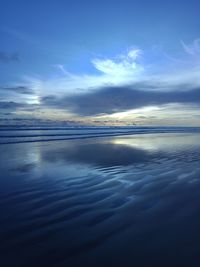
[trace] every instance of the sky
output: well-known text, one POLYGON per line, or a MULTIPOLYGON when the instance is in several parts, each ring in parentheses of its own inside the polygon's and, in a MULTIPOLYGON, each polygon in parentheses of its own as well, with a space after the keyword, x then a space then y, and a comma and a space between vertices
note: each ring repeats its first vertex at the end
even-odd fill
POLYGON ((0 124, 14 123, 23 124, 36 124, 40 122, 44 122, 92 125, 132 125, 163 126, 200 126, 200 19, 199 15, 200 5, 199 0, 171 0, 165 1, 153 0, 37 0, 0 0, 0 124))

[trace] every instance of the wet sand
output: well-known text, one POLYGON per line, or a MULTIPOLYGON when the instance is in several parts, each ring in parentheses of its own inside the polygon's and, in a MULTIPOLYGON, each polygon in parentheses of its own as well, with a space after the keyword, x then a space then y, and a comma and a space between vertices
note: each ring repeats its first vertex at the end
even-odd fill
POLYGON ((5 144, 0 146, 0 205, 1 209, 0 222, 0 250, 1 266, 150 266, 200 266, 200 235, 199 231, 200 219, 200 134, 184 133, 152 134, 91 139, 17 144, 5 144))

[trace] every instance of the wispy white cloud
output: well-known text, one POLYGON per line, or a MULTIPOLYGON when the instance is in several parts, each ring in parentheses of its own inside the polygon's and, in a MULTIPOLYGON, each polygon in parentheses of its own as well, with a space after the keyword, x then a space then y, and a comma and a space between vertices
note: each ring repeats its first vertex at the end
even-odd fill
POLYGON ((200 57, 200 39, 198 39, 194 40, 191 44, 187 44, 183 41, 181 41, 181 43, 186 53, 188 53, 190 55, 194 56, 198 54, 200 57))
POLYGON ((44 78, 40 77, 25 77, 27 83, 37 91, 42 96, 49 94, 58 95, 65 94, 69 94, 84 93, 94 89, 106 86, 110 86, 127 85, 131 83, 139 80, 144 73, 144 67, 137 61, 141 55, 142 51, 138 49, 129 49, 126 53, 118 55, 114 58, 99 59, 95 58, 90 61, 93 66, 99 73, 93 74, 78 74, 71 73, 66 69, 64 65, 60 64, 55 64, 51 66, 58 68, 62 74, 62 75, 55 77, 44 78))
POLYGON ((143 71, 143 68, 137 61, 142 52, 141 50, 137 49, 131 49, 125 54, 119 55, 117 58, 113 59, 96 59, 92 60, 92 62, 95 68, 101 72, 108 75, 113 76, 123 77, 126 78, 131 76, 131 78, 132 78, 143 71))
POLYGON ((65 75, 69 76, 70 77, 71 76, 70 72, 69 72, 65 69, 64 65, 60 64, 56 64, 52 65, 52 66, 59 70, 65 75))

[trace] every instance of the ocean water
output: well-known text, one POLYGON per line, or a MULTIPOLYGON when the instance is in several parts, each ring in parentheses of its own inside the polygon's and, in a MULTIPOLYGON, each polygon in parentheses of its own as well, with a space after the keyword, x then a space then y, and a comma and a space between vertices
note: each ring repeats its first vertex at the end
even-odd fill
POLYGON ((63 127, 59 126, 55 127, 43 126, 44 127, 38 126, 39 127, 31 126, 0 126, 0 144, 23 143, 29 142, 46 141, 68 140, 77 139, 83 139, 104 137, 113 136, 118 136, 122 134, 124 135, 141 134, 157 133, 188 132, 200 132, 200 128, 190 127, 127 127, 67 127, 63 127))
POLYGON ((18 129, 5 127, 0 132, 0 266, 29 266, 34 267, 39 266, 132 266, 184 266, 193 267, 200 266, 200 134, 199 129, 191 128, 83 128, 78 129, 72 128, 22 128, 18 129))

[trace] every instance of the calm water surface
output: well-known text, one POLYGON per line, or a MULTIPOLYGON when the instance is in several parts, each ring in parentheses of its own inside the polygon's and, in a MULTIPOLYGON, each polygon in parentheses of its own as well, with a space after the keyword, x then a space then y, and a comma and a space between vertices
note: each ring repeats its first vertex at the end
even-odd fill
POLYGON ((0 266, 50 266, 145 266, 200 266, 200 133, 163 133, 156 134, 110 137, 92 139, 26 143, 0 145, 0 266))

